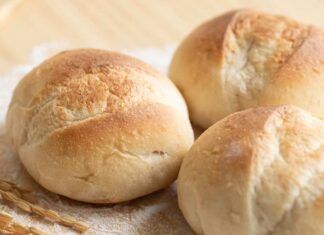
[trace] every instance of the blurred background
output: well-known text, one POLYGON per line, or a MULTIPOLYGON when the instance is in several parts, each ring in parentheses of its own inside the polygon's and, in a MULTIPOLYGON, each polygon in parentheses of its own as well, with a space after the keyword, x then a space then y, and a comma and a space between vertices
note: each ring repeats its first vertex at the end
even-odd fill
POLYGON ((0 0, 0 76, 10 69, 13 65, 26 63, 33 48, 38 47, 46 43, 51 43, 54 52, 58 48, 93 47, 114 50, 127 50, 149 48, 159 48, 177 44, 197 25, 208 19, 226 11, 237 8, 253 8, 267 12, 283 14, 304 22, 324 27, 324 0, 22 0, 0 0))

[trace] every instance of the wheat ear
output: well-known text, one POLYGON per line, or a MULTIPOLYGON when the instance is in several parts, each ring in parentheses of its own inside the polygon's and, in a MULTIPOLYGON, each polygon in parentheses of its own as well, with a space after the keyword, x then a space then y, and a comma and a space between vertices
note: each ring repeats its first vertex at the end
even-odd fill
POLYGON ((27 189, 25 189, 21 187, 19 187, 15 184, 11 182, 4 180, 0 179, 0 190, 7 191, 14 193, 16 196, 21 197, 25 194, 31 193, 31 191, 27 189))
POLYGON ((61 224, 74 230, 81 233, 87 231, 89 228, 89 226, 83 222, 77 220, 77 219, 67 216, 60 215, 55 211, 46 209, 34 204, 27 201, 19 197, 13 193, 11 192, 5 191, 0 189, 0 194, 3 199, 8 202, 10 202, 17 207, 26 212, 36 214, 45 219, 61 224))
POLYGON ((22 225, 17 222, 14 221, 12 216, 2 211, 0 211, 0 233, 3 234, 8 234, 27 235, 44 235, 45 233, 34 227, 30 227, 22 225))

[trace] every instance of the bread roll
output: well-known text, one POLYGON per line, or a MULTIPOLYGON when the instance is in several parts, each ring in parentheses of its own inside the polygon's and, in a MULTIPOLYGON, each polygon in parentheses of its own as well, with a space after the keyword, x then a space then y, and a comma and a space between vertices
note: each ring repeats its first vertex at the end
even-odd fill
POLYGON ((312 26, 304 25, 284 17, 265 14, 247 10, 237 10, 220 16, 205 23, 193 31, 182 43, 177 50, 170 67, 169 76, 178 87, 186 99, 192 121, 203 128, 207 128, 217 121, 234 112, 257 106, 288 104, 299 106, 318 116, 324 116, 324 32, 312 26))
POLYGON ((211 235, 221 234, 232 235, 303 235, 307 234, 318 235, 324 235, 324 122, 295 106, 269 106, 245 110, 231 115, 216 123, 201 135, 194 144, 185 158, 181 167, 178 182, 178 194, 180 208, 188 222, 196 233, 211 235))
POLYGON ((193 142, 193 134, 184 100, 171 81, 149 66, 134 58, 116 53, 90 49, 82 49, 63 52, 49 59, 37 67, 23 78, 16 88, 7 115, 7 133, 17 151, 24 166, 37 182, 50 191, 81 201, 96 203, 114 203, 129 200, 155 191, 168 186, 176 178, 184 155, 193 142))

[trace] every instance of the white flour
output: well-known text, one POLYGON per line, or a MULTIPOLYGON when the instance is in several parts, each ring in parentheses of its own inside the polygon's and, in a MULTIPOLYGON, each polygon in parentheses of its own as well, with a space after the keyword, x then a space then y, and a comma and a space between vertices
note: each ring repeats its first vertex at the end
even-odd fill
MULTIPOLYGON (((130 202, 114 205, 99 206, 76 202, 51 193, 43 189, 30 178, 21 165, 16 155, 12 153, 4 137, 4 122, 7 109, 14 88, 21 78, 36 65, 55 52, 66 48, 66 44, 56 43, 50 43, 38 46, 32 51, 29 65, 19 65, 15 67, 7 74, 1 77, 0 82, 0 179, 7 179, 25 187, 30 188, 35 192, 39 204, 47 208, 53 209, 61 213, 70 215, 88 223, 92 228, 85 234, 182 234, 192 234, 178 208, 176 194, 174 186, 164 190, 130 202)), ((16 220, 26 225, 34 226, 50 234, 74 234, 71 230, 59 225, 53 224, 45 221, 36 216, 32 216, 14 208, 9 207, 0 203, 0 209, 8 212, 14 216, 16 220)), ((124 53, 132 55, 145 61, 164 73, 166 73, 171 56, 173 52, 173 47, 162 49, 156 49, 138 50, 124 53)))

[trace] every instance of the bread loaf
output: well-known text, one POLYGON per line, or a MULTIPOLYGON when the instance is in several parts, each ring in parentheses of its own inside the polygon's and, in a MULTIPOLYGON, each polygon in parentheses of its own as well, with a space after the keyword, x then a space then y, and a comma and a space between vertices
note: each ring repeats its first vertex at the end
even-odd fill
POLYGON ((170 67, 169 76, 178 87, 186 99, 192 121, 203 128, 207 128, 217 121, 234 112, 257 106, 288 104, 295 105, 307 110, 317 116, 324 116, 324 35, 323 31, 312 26, 302 24, 288 18, 256 12, 251 10, 236 10, 215 18, 203 24, 193 31, 179 46, 174 56, 170 67))
POLYGON ((173 84, 168 79, 146 64, 134 58, 116 53, 92 49, 82 49, 63 52, 47 60, 24 77, 15 89, 7 116, 6 126, 8 135, 24 166, 37 182, 50 191, 81 201, 97 203, 114 203, 133 199, 168 186, 176 178, 183 157, 193 142, 193 134, 184 100, 173 84))
POLYGON ((260 107, 235 113, 216 123, 201 135, 194 144, 185 158, 181 167, 177 187, 180 208, 189 224, 197 234, 213 235, 217 234, 236 235, 303 235, 307 234, 318 235, 324 235, 324 122, 301 109, 293 106, 275 106, 271 107, 260 107))

